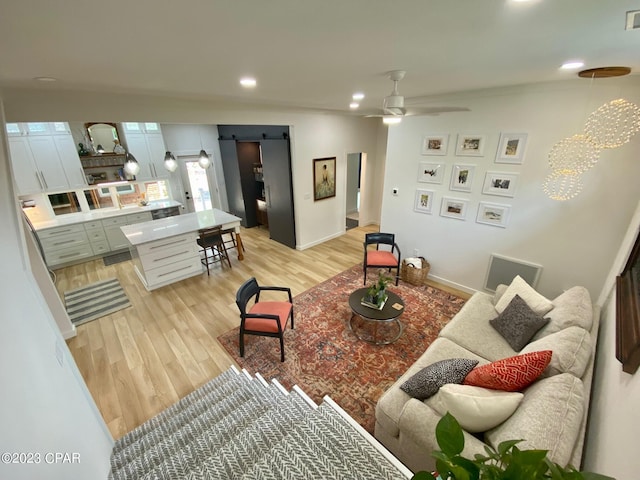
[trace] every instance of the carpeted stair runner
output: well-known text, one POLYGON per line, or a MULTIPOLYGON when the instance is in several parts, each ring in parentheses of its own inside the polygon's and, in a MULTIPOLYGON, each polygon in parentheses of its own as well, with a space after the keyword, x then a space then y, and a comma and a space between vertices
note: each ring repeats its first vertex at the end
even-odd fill
POLYGON ((361 478, 391 479, 411 477, 411 473, 398 462, 394 462, 379 444, 358 426, 354 427, 346 414, 328 398, 318 407, 301 391, 295 387, 291 393, 286 392, 277 382, 267 383, 261 377, 253 378, 246 372, 240 373, 233 367, 117 441, 112 452, 109 480, 143 479, 245 479, 342 478, 356 479, 361 478))

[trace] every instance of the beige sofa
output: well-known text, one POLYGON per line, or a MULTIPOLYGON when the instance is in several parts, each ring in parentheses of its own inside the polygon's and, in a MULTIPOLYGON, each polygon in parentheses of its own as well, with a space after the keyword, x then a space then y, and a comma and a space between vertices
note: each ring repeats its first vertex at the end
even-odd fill
POLYGON ((454 358, 466 358, 479 360, 478 366, 523 353, 552 349, 552 360, 540 378, 523 391, 524 396, 514 413, 501 424, 485 432, 472 434, 465 432, 465 448, 463 455, 472 457, 476 453, 484 453, 484 443, 496 447, 502 440, 525 439, 518 447, 525 448, 546 449, 554 462, 564 465, 569 464, 580 467, 587 417, 599 320, 599 308, 592 304, 588 291, 582 287, 573 287, 552 300, 553 309, 544 316, 550 320, 519 353, 514 351, 503 337, 488 322, 498 315, 495 306, 507 287, 501 284, 495 295, 479 292, 474 294, 455 317, 443 328, 438 337, 415 363, 380 398, 376 407, 375 437, 413 471, 435 469, 435 462, 430 453, 438 448, 435 436, 435 427, 441 416, 434 408, 433 397, 421 401, 411 397, 399 388, 405 381, 421 369, 437 361, 454 358))

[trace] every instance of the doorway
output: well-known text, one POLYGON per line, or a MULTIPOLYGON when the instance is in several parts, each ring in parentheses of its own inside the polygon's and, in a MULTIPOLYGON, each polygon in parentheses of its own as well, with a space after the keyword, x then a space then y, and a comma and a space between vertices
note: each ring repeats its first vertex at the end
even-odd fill
POLYGON ((360 186, 362 157, 362 153, 349 153, 347 156, 347 173, 345 202, 346 222, 346 230, 359 226, 359 215, 361 207, 361 190, 360 186))
POLYGON ((220 209, 220 202, 215 169, 214 161, 209 169, 203 169, 198 163, 198 156, 179 156, 177 160, 179 164, 179 169, 184 190, 185 207, 189 213, 198 212, 215 208, 220 209))

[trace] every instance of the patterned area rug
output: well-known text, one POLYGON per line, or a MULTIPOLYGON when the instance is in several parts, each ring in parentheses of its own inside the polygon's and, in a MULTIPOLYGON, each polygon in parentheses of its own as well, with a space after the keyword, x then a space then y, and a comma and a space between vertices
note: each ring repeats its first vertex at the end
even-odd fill
POLYGON ((122 287, 116 277, 108 280, 102 281, 70 291, 64 292, 64 300, 66 309, 71 321, 77 326, 107 315, 130 306, 131 304, 122 287))
MULTIPOLYGON (((404 326, 402 336, 394 343, 387 345, 375 345, 358 339, 350 330, 348 324, 351 314, 348 302, 349 295, 355 290, 363 287, 362 267, 357 265, 294 297, 295 330, 288 329, 285 335, 285 363, 280 363, 279 339, 245 335, 245 357, 240 359, 238 340, 239 326, 218 337, 220 342, 242 368, 246 368, 252 374, 258 372, 268 379, 275 378, 288 389, 297 383, 317 404, 327 394, 350 414, 353 418, 372 434, 374 427, 374 411, 378 398, 417 360, 436 337, 443 326, 458 312, 466 300, 430 286, 416 286, 400 281, 399 287, 393 285, 389 288, 404 300, 405 310, 400 319, 404 326)), ((375 272, 367 276, 375 280, 375 272)))

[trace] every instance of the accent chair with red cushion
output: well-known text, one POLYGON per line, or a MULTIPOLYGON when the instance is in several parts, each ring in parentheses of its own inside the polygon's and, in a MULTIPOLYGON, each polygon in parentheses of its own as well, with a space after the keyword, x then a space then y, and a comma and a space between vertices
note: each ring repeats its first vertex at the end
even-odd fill
POLYGON ((399 248, 395 241, 395 234, 375 232, 376 233, 369 233, 365 235, 363 268, 364 274, 364 283, 366 286, 367 269, 370 268, 388 269, 389 273, 392 269, 396 269, 396 279, 395 283, 397 286, 400 273, 401 253, 399 248), (375 249, 370 248, 371 245, 375 245, 375 249), (381 249, 381 245, 386 246, 381 249))
POLYGON ((281 362, 285 361, 284 346, 284 334, 289 318, 291 322, 291 328, 294 328, 293 304, 291 291, 289 287, 267 286, 259 286, 256 279, 252 277, 241 285, 236 294, 236 303, 240 311, 241 322, 239 336, 240 357, 244 356, 244 334, 274 337, 280 338, 281 362), (266 291, 287 292, 288 301, 260 301, 260 294, 266 291))

